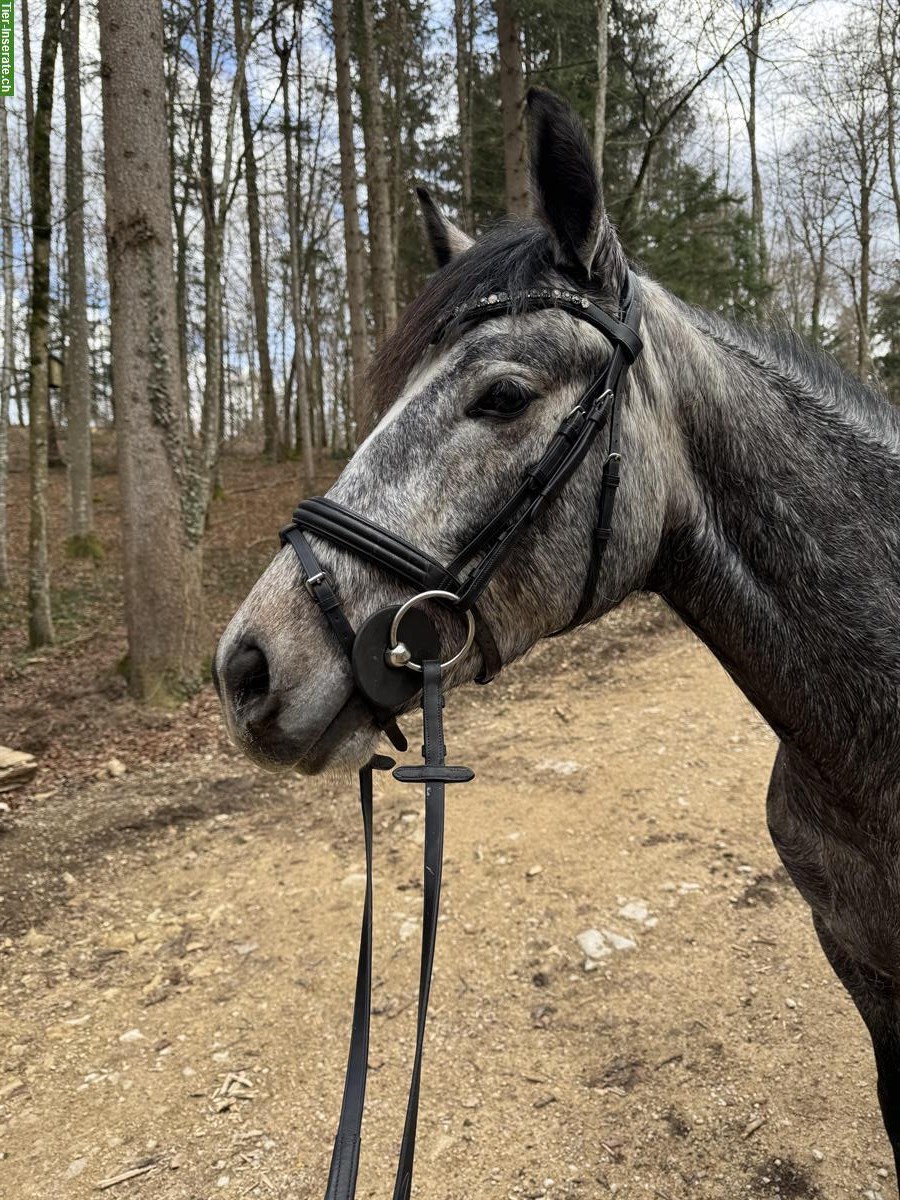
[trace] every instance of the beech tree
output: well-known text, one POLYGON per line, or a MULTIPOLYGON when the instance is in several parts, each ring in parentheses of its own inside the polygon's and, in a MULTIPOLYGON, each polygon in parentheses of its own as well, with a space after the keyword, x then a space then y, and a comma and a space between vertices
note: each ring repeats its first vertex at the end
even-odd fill
POLYGON ((369 235, 376 341, 381 342, 395 322, 397 314, 397 286, 391 214, 388 161, 381 94, 381 72, 376 41, 372 0, 358 0, 361 17, 359 64, 361 105, 365 152, 368 204, 369 235))
POLYGON ((809 86, 811 96, 827 115, 827 134, 833 172, 840 181, 855 237, 843 244, 839 264, 849 289, 856 328, 855 366, 861 377, 868 380, 872 373, 872 288, 874 232, 878 183, 884 160, 887 115, 884 95, 879 86, 877 55, 866 21, 859 19, 837 34, 827 34, 818 47, 809 86))
MULTIPOLYGON (((293 331, 293 352, 291 376, 297 391, 297 429, 301 446, 305 479, 308 489, 312 488, 315 474, 305 352, 305 326, 302 309, 302 273, 297 184, 294 163, 294 136, 291 124, 291 107, 289 83, 289 66, 298 37, 296 14, 292 37, 279 41, 273 26, 273 45, 280 64, 280 79, 283 103, 282 128, 285 169, 285 204, 288 221, 291 312, 293 331)), ((290 445, 289 423, 286 419, 285 442, 290 445)), ((285 395, 285 409, 288 414, 288 388, 285 395)))
POLYGON ((348 401, 354 416, 357 432, 361 431, 364 421, 362 406, 364 377, 368 359, 368 341, 366 324, 364 259, 357 193, 358 183, 353 128, 353 112, 350 37, 349 33, 347 0, 333 0, 332 11, 335 53, 337 108, 340 160, 340 180, 350 328, 350 395, 348 401))
POLYGON ((209 481, 193 455, 182 384, 172 250, 168 141, 163 88, 146 86, 147 79, 163 79, 163 26, 160 0, 99 0, 107 208, 107 241, 111 294, 112 349, 125 578, 125 607, 128 630, 130 688, 136 697, 163 706, 173 703, 197 680, 202 650, 201 540, 209 481))
POLYGON ((245 64, 250 42, 253 2, 248 0, 246 34, 242 9, 243 0, 233 0, 233 15, 236 45, 241 63, 239 86, 240 112, 243 142, 247 213, 247 224, 251 285, 254 309, 254 329, 259 368, 259 387, 264 435, 263 451, 266 458, 273 461, 278 455, 278 425, 269 342, 269 309, 260 235, 260 204, 255 144, 245 64))
POLYGON ((65 131, 66 151, 66 239, 68 288, 66 374, 67 402, 67 455, 70 507, 70 551, 78 557, 97 553, 98 545, 93 535, 91 442, 91 411, 92 389, 88 348, 89 338, 84 230, 85 197, 83 171, 80 48, 80 0, 66 0, 62 40, 62 50, 66 119, 65 131))

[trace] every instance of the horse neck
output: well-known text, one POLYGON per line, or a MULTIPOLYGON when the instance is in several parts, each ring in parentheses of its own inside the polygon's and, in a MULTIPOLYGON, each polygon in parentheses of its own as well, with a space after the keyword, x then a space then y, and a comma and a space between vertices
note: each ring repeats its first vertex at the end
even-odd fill
POLYGON ((664 384, 672 401, 666 409, 679 428, 686 461, 687 494, 673 504, 652 575, 652 585, 703 639, 782 740, 831 778, 872 770, 873 749, 882 763, 900 761, 900 730, 896 712, 900 690, 900 535, 895 518, 900 490, 900 424, 894 411, 828 367, 719 326, 697 322, 664 296, 647 310, 647 340, 652 349, 645 378, 647 386, 664 384))

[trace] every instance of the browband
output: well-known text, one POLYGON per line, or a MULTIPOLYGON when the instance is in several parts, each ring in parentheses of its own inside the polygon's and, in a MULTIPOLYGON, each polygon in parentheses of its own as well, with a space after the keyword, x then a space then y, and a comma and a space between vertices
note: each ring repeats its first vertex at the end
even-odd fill
MULTIPOLYGON (((452 329, 477 323, 502 313, 511 315, 557 308, 578 319, 585 320, 605 334, 610 341, 625 350, 629 363, 633 363, 641 353, 643 344, 637 327, 615 318, 584 295, 562 288, 532 288, 515 295, 500 291, 457 306, 450 317, 440 325, 432 340, 432 345, 441 342, 452 329)), ((630 271, 620 303, 620 311, 627 314, 636 290, 630 271)))

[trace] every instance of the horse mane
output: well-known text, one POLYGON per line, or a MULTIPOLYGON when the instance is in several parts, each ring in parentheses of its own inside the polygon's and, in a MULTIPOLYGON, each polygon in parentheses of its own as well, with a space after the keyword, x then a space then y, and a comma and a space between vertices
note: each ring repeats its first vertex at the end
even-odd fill
POLYGON ((687 305, 673 297, 675 304, 691 323, 712 339, 722 351, 737 356, 753 367, 788 384, 798 394, 820 402, 825 401, 864 421, 886 424, 895 435, 900 427, 900 413, 882 390, 861 380, 841 365, 833 355, 811 342, 788 325, 783 318, 773 317, 772 324, 764 326, 752 321, 738 322, 701 308, 687 305))

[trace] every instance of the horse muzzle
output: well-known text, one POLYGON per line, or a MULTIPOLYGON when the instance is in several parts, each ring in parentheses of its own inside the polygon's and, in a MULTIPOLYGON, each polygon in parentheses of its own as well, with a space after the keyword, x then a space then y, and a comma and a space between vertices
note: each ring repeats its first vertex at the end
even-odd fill
POLYGON ((369 758, 379 733, 372 720, 370 710, 354 690, 352 681, 340 664, 317 664, 316 669, 298 673, 298 681, 282 687, 263 642, 250 636, 230 637, 227 630, 218 646, 212 675, 232 741, 253 761, 268 770, 293 769, 312 775, 330 767, 358 767, 369 758))

